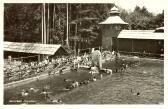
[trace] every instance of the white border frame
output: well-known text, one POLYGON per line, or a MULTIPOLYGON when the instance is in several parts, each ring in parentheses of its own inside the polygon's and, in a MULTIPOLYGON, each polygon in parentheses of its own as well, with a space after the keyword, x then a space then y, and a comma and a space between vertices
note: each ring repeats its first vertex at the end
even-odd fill
MULTIPOLYGON (((164 50, 165 51, 164 68, 164 105, 135 105, 120 105, 122 104, 116 105, 23 105, 4 105, 3 102, 3 93, 4 89, 3 82, 3 40, 4 32, 3 27, 4 15, 3 17, 4 11, 4 3, 114 3, 113 0, 1 0, 0 3, 0 37, 1 35, 0 42, 0 78, 1 76, 0 83, 1 83, 0 86, 0 109, 4 109, 5 108, 12 109, 16 108, 17 109, 27 109, 31 108, 31 109, 35 108, 39 108, 43 109, 50 108, 57 109, 55 108, 72 109, 93 109, 110 109, 115 108, 113 109, 119 108, 119 109, 123 108, 132 109, 153 109, 162 109, 167 107, 168 108, 167 98, 168 92, 167 88, 168 72, 168 68, 166 68, 166 65, 168 65, 168 59, 166 54, 168 54, 167 50, 168 44, 167 45, 168 40, 167 27, 167 23, 168 23, 166 19, 168 19, 167 14, 166 0, 158 0, 161 2, 165 2, 165 6, 162 6, 164 10, 164 16, 165 16, 164 20, 165 29, 164 50)), ((153 0, 149 0, 151 1, 151 6, 153 0)), ((127 2, 127 0, 126 0, 126 4, 127 2)), ((158 5, 159 7, 159 4, 158 5)))

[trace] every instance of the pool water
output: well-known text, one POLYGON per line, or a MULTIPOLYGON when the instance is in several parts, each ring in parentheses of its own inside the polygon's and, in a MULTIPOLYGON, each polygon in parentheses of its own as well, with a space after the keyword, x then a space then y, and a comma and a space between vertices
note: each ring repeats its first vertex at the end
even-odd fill
MULTIPOLYGON (((111 76, 104 74, 103 75, 103 79, 100 80, 100 75, 95 75, 98 80, 98 81, 90 83, 89 84, 89 85, 84 84, 78 88, 68 91, 63 89, 70 85, 72 83, 65 83, 64 80, 65 79, 75 80, 79 82, 86 80, 90 80, 94 77, 90 74, 89 73, 89 69, 83 68, 81 68, 77 71, 70 71, 64 74, 60 75, 51 75, 46 78, 46 79, 29 83, 22 86, 15 87, 10 89, 4 90, 4 104, 21 104, 27 102, 25 103, 32 104, 57 104, 59 103, 54 103, 47 99, 49 98, 43 95, 39 93, 45 88, 43 87, 47 87, 47 92, 51 92, 48 97, 53 100, 57 99, 61 99, 65 104, 78 103, 87 103, 91 104, 98 103, 141 103, 140 101, 137 101, 133 98, 127 94, 123 94, 128 91, 130 87, 135 87, 135 90, 138 86, 139 88, 138 84, 141 84, 141 90, 150 89, 149 92, 143 92, 146 94, 153 94, 152 87, 156 87, 157 91, 154 93, 158 92, 158 98, 162 103, 163 94, 163 90, 161 89, 159 90, 160 87, 163 88, 163 63, 151 62, 146 61, 142 61, 140 66, 135 66, 135 63, 137 63, 140 61, 129 59, 127 59, 123 61, 118 59, 117 63, 114 61, 106 61, 103 65, 104 68, 108 68, 113 70, 120 69, 123 63, 127 63, 130 66, 127 71, 122 71, 126 73, 122 74, 121 71, 117 72, 113 72, 113 75, 111 76), (20 93, 23 89, 28 90, 31 88, 31 87, 40 90, 36 92, 30 92, 28 97, 22 97, 20 93), (117 94, 118 89, 122 94, 117 98, 118 96, 115 95, 115 90, 117 94), (110 99, 109 97, 111 97, 111 101, 107 100, 110 99), (119 101, 112 101, 116 99, 119 101), (126 99, 130 97, 130 100, 126 99), (121 90, 122 88, 123 92, 121 92, 121 90), (95 96, 98 95, 100 96, 95 96)), ((144 96, 144 98, 141 98, 142 104, 145 100, 150 98, 149 97, 145 96, 144 96)), ((154 102, 156 102, 156 99, 154 99, 154 102)), ((150 96, 154 97, 153 95, 150 96)))

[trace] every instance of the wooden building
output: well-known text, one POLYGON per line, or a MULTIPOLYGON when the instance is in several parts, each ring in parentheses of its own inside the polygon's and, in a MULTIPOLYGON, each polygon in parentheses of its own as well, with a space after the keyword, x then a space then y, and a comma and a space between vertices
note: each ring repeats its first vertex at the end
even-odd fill
POLYGON ((102 48, 105 49, 112 51, 112 50, 117 51, 123 53, 139 54, 143 54, 155 56, 159 56, 164 54, 164 28, 162 27, 158 28, 155 30, 123 30, 127 28, 128 23, 126 23, 119 17, 119 13, 118 9, 114 6, 110 11, 110 17, 105 20, 105 21, 100 23, 102 31, 102 48))
POLYGON ((114 48, 118 50, 119 52, 123 53, 127 53, 143 55, 157 56, 161 56, 159 55, 164 54, 164 33, 162 32, 155 32, 155 30, 122 30, 118 36, 116 42, 115 40, 114 48))
POLYGON ((20 59, 24 57, 25 60, 28 57, 32 57, 28 59, 32 59, 37 61, 38 59, 38 61, 43 60, 43 57, 46 56, 51 57, 53 58, 59 56, 66 55, 69 53, 59 44, 43 44, 33 43, 29 43, 13 42, 9 42, 5 41, 4 44, 4 59, 6 59, 9 57, 7 56, 12 56, 12 58, 16 58, 20 59))

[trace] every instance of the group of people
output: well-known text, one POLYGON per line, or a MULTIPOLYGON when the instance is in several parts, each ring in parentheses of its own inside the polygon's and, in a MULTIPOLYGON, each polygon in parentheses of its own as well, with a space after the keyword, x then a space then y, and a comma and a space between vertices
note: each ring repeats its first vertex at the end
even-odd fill
POLYGON ((20 61, 16 62, 16 61, 10 63, 10 65, 4 66, 5 82, 9 82, 18 80, 27 78, 28 77, 38 75, 42 72, 45 71, 45 70, 50 64, 48 60, 43 60, 45 61, 37 62, 30 62, 28 63, 20 61), (19 64, 14 64, 17 63, 19 64))
POLYGON ((101 69, 101 70, 95 66, 91 67, 88 73, 90 74, 90 75, 89 79, 87 79, 80 81, 68 79, 65 79, 63 80, 67 86, 62 90, 69 91, 80 86, 89 84, 90 82, 94 82, 98 80, 96 79, 102 79, 103 77, 103 75, 112 75, 112 70, 110 69, 104 68, 106 69, 101 69), (97 72, 95 73, 92 72, 97 72))
MULTIPOLYGON (((35 94, 37 94, 44 98, 44 100, 45 100, 50 103, 55 103, 59 104, 62 103, 62 100, 58 98, 56 99, 57 98, 52 98, 51 95, 52 92, 51 92, 49 87, 44 86, 42 89, 35 88, 31 87, 28 89, 27 90, 23 89, 17 94, 20 96, 22 102, 20 103, 25 104, 29 103, 27 99, 35 94)), ((33 102, 36 103, 36 101, 33 102)))
POLYGON ((123 58, 119 58, 121 59, 117 59, 116 62, 115 60, 116 64, 115 63, 116 67, 115 71, 116 73, 121 72, 119 73, 123 74, 123 72, 129 68, 136 67, 140 65, 140 58, 136 58, 135 60, 135 58, 133 59, 127 60, 123 58))
POLYGON ((68 91, 69 91, 80 86, 90 84, 88 83, 93 82, 97 80, 98 79, 94 76, 92 79, 88 79, 81 81, 74 80, 64 79, 64 81, 67 85, 68 84, 64 89, 63 87, 63 90, 68 91), (67 81, 68 80, 70 81, 67 81))
POLYGON ((79 68, 79 65, 88 65, 90 64, 89 55, 87 54, 79 56, 63 56, 55 58, 50 59, 46 58, 42 61, 38 62, 33 61, 28 63, 27 62, 17 61, 16 60, 6 64, 4 66, 5 84, 6 83, 23 79, 30 77, 31 77, 39 75, 44 72, 48 72, 49 75, 57 73, 62 73, 64 69, 70 68, 71 69, 75 69, 79 68))
POLYGON ((120 53, 113 50, 112 52, 110 51, 103 51, 102 54, 103 60, 109 60, 118 59, 120 57, 120 53))
MULTIPOLYGON (((46 58, 42 61, 38 62, 33 61, 28 63, 20 61, 11 61, 10 64, 4 66, 5 83, 6 83, 23 79, 35 76, 37 76, 43 73, 44 72, 48 72, 48 75, 55 74, 57 73, 62 74, 65 69, 69 68, 75 70, 76 70, 81 66, 91 66, 91 54, 86 54, 85 52, 85 54, 78 56, 63 56, 55 58, 50 59, 46 58)), ((109 56, 109 52, 103 52, 102 55, 104 58, 109 56)), ((111 52, 110 51, 110 55, 115 55, 115 53, 111 52)))

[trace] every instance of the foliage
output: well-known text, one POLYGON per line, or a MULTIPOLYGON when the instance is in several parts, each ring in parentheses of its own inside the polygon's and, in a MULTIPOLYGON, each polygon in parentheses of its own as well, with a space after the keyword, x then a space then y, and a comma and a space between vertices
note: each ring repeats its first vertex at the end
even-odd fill
POLYGON ((159 14, 155 15, 154 14, 149 12, 146 7, 143 6, 141 9, 139 6, 136 6, 133 12, 128 12, 125 10, 121 8, 120 11, 121 9, 121 18, 123 18, 125 22, 128 22, 130 27, 130 29, 137 30, 150 30, 155 29, 159 27, 163 26, 164 20, 164 13, 159 14))
MULTIPOLYGON (((11 4, 5 3, 4 6, 4 40, 10 41, 25 42, 36 42, 40 43, 41 42, 42 20, 42 4, 11 4)), ((68 11, 69 9, 69 24, 73 23, 77 24, 77 33, 76 35, 80 40, 82 36, 87 38, 87 43, 91 47, 100 45, 101 32, 98 23, 104 20, 109 16, 109 12, 110 8, 114 6, 114 4, 69 4, 68 11)), ((154 29, 161 26, 164 26, 164 10, 162 13, 155 15, 147 10, 146 6, 141 8, 137 5, 134 10, 135 11, 128 11, 119 7, 121 17, 124 21, 129 23, 130 29, 138 30, 143 29, 141 30, 154 29)), ((49 36, 50 38, 49 43, 55 43, 55 44, 59 43, 63 45, 65 44, 66 36, 67 35, 66 30, 67 25, 66 24, 66 4, 49 4, 49 27, 49 36)), ((72 27, 69 34, 74 37, 75 29, 72 25, 72 27)), ((46 11, 45 15, 47 16, 47 10, 48 8, 46 5, 46 11)))
POLYGON ((40 27, 41 11, 40 4, 28 4, 30 5, 24 4, 5 4, 4 15, 4 24, 5 40, 19 41, 30 42, 30 41, 32 42, 39 41, 40 39, 39 37, 33 38, 36 36, 40 35, 40 27))

